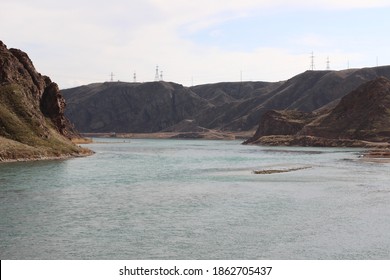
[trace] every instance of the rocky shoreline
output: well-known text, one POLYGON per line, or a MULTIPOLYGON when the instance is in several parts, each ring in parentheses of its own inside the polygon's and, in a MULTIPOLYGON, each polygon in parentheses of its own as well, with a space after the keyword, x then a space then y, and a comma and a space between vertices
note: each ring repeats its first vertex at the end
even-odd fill
POLYGON ((314 147, 346 147, 359 148, 382 149, 390 149, 390 143, 386 142, 374 142, 361 140, 347 139, 335 139, 313 136, 307 136, 285 135, 270 135, 268 136, 263 136, 259 138, 254 141, 246 141, 242 144, 260 145, 271 146, 291 146, 314 147))
POLYGON ((2 163, 6 163, 25 162, 42 161, 59 160, 63 160, 75 158, 84 157, 89 156, 95 154, 93 153, 95 152, 91 151, 90 152, 83 154, 73 154, 69 155, 53 156, 44 156, 25 158, 27 157, 9 158, 4 158, 0 157, 0 164, 2 163))
POLYGON ((0 137, 0 163, 34 161, 49 160, 70 159, 68 158, 83 157, 93 155, 94 153, 93 151, 84 147, 73 145, 71 150, 61 150, 60 148, 57 150, 50 148, 42 146, 36 147, 31 146, 7 139, 0 137))
POLYGON ((363 148, 367 150, 362 154, 362 158, 367 159, 389 159, 390 163, 390 143, 386 142, 374 142, 358 140, 344 139, 330 139, 318 137, 310 136, 302 136, 280 135, 272 135, 270 136, 265 136, 261 137, 255 141, 249 142, 249 144, 246 140, 243 144, 255 145, 264 146, 285 146, 308 147, 320 147, 359 148, 363 148))
POLYGON ((66 146, 65 147, 61 144, 57 147, 31 146, 8 139, 6 139, 0 136, 0 163, 17 162, 35 161, 48 160, 55 160, 89 156, 94 154, 95 152, 85 147, 74 144, 73 143, 70 147, 66 146))
POLYGON ((365 156, 365 157, 372 158, 389 158, 390 160, 390 149, 384 149, 382 150, 373 150, 368 152, 365 156))
POLYGON ((145 133, 81 133, 81 136, 85 138, 118 138, 141 139, 193 139, 216 140, 242 140, 247 139, 255 133, 252 131, 236 132, 218 131, 214 131, 200 132, 195 131, 195 132, 188 131, 184 132, 167 132, 145 133))
POLYGON ((382 163, 390 163, 390 149, 388 148, 386 149, 377 149, 369 150, 362 155, 362 159, 369 162, 382 163))

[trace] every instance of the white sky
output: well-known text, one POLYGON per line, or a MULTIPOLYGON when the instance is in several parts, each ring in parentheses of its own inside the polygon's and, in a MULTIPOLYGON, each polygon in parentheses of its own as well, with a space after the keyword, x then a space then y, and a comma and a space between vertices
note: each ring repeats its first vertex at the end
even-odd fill
POLYGON ((390 35, 390 1, 378 0, 294 0, 290 1, 276 0, 120 0, 99 0, 0 0, 0 38, 7 46, 21 49, 29 54, 39 72, 49 76, 63 88, 110 80, 110 72, 114 72, 115 80, 132 81, 135 71, 139 82, 154 81, 156 64, 163 73, 164 80, 180 83, 185 85, 232 81, 246 80, 267 81, 285 80, 310 68, 310 52, 314 52, 316 70, 326 69, 326 61, 329 56, 331 69, 340 70, 349 66, 355 68, 390 64, 390 35))

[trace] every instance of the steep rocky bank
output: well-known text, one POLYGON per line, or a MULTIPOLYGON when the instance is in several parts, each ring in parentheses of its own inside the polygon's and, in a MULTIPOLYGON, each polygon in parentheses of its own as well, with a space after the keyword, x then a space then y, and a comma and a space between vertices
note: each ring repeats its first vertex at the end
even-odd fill
POLYGON ((327 138, 353 139, 376 142, 386 142, 390 140, 390 81, 384 77, 380 77, 364 84, 346 96, 342 98, 338 105, 327 114, 323 115, 304 127, 300 133, 304 135, 310 135, 327 138))
POLYGON ((362 85, 345 96, 341 100, 336 106, 314 113, 310 114, 294 111, 270 111, 264 115, 254 136, 244 143, 248 144, 279 145, 316 146, 330 146, 369 147, 378 147, 385 148, 390 146, 390 82, 387 78, 379 77, 362 85))
POLYGON ((270 110, 263 115, 260 122, 255 134, 249 139, 244 142, 247 143, 251 143, 264 136, 277 135, 294 135, 303 129, 305 125, 306 125, 316 118, 316 114, 309 112, 310 113, 293 110, 283 110, 285 111, 270 110))
POLYGON ((0 40, 0 156, 0 161, 28 160, 78 156, 91 153, 73 144, 69 139, 78 135, 64 116, 65 106, 65 101, 60 92, 57 84, 51 81, 49 77, 43 76, 35 70, 33 63, 25 52, 17 49, 9 49, 0 40))

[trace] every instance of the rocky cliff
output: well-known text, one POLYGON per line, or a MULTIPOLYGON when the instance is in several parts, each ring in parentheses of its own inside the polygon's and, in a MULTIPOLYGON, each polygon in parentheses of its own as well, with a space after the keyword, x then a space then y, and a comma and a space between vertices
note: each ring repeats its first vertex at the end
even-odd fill
POLYGON ((250 143, 264 136, 277 135, 294 135, 301 131, 304 127, 306 125, 315 119, 316 114, 309 112, 310 113, 294 110, 286 110, 282 111, 270 110, 263 115, 260 122, 257 130, 253 137, 252 137, 243 143, 250 143))
POLYGON ((57 84, 51 81, 49 77, 43 76, 35 70, 32 62, 26 53, 17 49, 9 49, 0 40, 0 155, 0 161, 8 160, 29 159, 34 159, 76 155, 87 152, 72 144, 69 138, 75 134, 75 133, 68 120, 64 117, 65 105, 65 101, 59 91, 57 84))
POLYGON ((390 142, 390 82, 387 78, 379 77, 362 85, 345 96, 341 100, 336 106, 311 114, 294 111, 273 111, 267 112, 261 120, 258 129, 253 137, 244 143, 275 145, 329 146, 365 146, 373 145, 366 142, 390 142))
POLYGON ((298 110, 304 112, 311 112, 339 102, 341 98, 362 84, 380 76, 390 78, 390 66, 358 69, 351 69, 340 71, 307 71, 282 82, 249 82, 208 84, 191 87, 184 87, 177 84, 164 82, 142 83, 124 83, 118 82, 94 84, 61 91, 67 101, 66 116, 74 123, 76 128, 82 132, 121 132, 125 133, 144 132, 158 132, 175 125, 187 119, 192 120, 200 127, 227 132, 253 131, 257 128, 259 121, 268 110, 298 110))
POLYGON ((385 141, 390 141, 390 81, 384 77, 380 77, 364 84, 341 99, 340 103, 332 110, 327 114, 323 115, 304 127, 300 133, 306 135, 310 135, 327 138, 355 139, 378 142, 385 141))

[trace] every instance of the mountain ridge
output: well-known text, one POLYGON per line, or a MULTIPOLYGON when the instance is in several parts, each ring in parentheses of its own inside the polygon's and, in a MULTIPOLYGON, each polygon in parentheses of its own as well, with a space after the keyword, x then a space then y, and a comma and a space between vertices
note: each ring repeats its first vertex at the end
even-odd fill
POLYGON ((175 125, 186 119, 195 121, 199 126, 204 128, 229 132, 251 131, 256 129, 263 114, 270 110, 298 110, 306 112, 316 111, 339 102, 341 98, 362 84, 380 76, 390 78, 390 65, 372 68, 350 69, 338 71, 306 71, 291 78, 286 81, 274 82, 226 82, 185 87, 181 85, 169 82, 130 83, 118 82, 110 82, 98 84, 94 84, 63 90, 62 92, 68 104, 65 114, 75 125, 78 130, 84 132, 106 132, 141 133, 158 132, 175 125), (117 91, 122 91, 122 96, 116 101, 117 91), (172 95, 180 98, 180 102, 172 101, 172 95))

